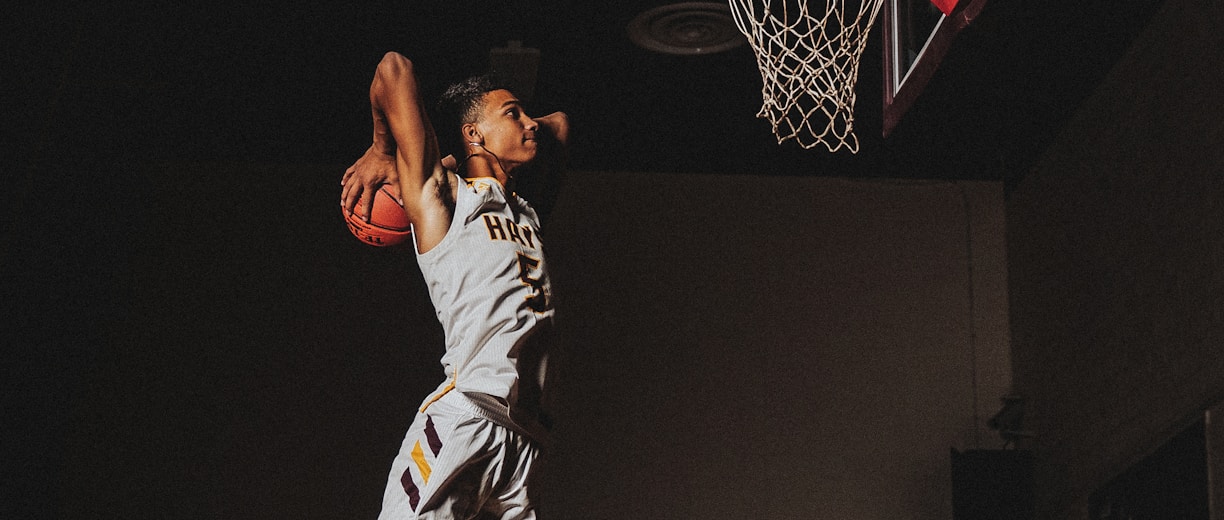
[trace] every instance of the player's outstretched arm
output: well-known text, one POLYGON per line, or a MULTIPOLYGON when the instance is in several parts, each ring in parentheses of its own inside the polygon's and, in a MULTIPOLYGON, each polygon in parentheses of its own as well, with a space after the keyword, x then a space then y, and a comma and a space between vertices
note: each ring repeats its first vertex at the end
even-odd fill
POLYGON ((449 212, 443 198, 450 194, 445 173, 440 163, 436 136, 422 105, 413 66, 410 60, 397 53, 391 52, 385 55, 377 67, 370 89, 370 98, 374 129, 373 145, 346 173, 341 204, 350 212, 363 192, 371 192, 383 183, 396 183, 399 187, 404 206, 413 225, 418 247, 426 251, 439 241, 449 227, 449 212))
POLYGON ((567 144, 571 135, 569 118, 562 111, 533 119, 538 126, 537 136, 540 147, 535 160, 524 166, 528 171, 519 174, 518 192, 533 205, 543 223, 548 221, 557 198, 565 182, 568 159, 567 144))
POLYGON ((534 119, 539 126, 546 130, 563 146, 567 144, 569 137, 569 123, 568 116, 562 112, 554 112, 554 113, 534 119))

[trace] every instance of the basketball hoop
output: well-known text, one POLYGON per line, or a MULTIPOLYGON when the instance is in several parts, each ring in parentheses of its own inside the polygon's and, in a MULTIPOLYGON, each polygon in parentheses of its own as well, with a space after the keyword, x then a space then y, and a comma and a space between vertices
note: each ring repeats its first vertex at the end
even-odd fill
POLYGON ((858 153, 858 141, 853 131, 856 80, 861 56, 865 48, 868 34, 885 0, 729 0, 734 20, 754 50, 763 81, 763 105, 757 116, 769 119, 779 143, 793 138, 806 150, 823 143, 831 153, 845 147, 853 153, 858 153))

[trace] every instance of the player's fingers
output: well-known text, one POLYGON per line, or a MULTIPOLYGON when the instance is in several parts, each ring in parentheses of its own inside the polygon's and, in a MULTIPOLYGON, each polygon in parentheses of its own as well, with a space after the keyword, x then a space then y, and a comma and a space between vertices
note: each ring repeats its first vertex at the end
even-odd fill
POLYGON ((362 192, 363 187, 361 183, 353 182, 351 183, 347 183, 342 191, 341 201, 341 205, 346 214, 351 215, 358 199, 362 192))
POLYGON ((457 161, 454 155, 448 155, 441 160, 442 166, 446 169, 454 172, 457 168, 457 161))
POLYGON ((341 192, 341 202, 343 206, 347 193, 352 189, 351 182, 352 178, 356 171, 356 164, 346 169, 342 177, 341 182, 342 189, 341 192))
POLYGON ((377 184, 373 184, 368 186, 367 185, 364 192, 368 194, 364 199, 363 209, 364 215, 364 220, 368 223, 371 217, 374 203, 377 194, 377 190, 381 187, 377 184))

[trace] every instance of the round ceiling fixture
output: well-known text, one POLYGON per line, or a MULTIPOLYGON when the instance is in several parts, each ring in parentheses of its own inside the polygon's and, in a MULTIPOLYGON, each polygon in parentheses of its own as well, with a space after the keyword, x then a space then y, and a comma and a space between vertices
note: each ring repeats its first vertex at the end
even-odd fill
POLYGON ((631 40, 640 47, 665 54, 686 55, 711 54, 725 51, 745 43, 745 37, 739 30, 731 16, 730 8, 727 3, 705 2, 686 2, 657 7, 644 12, 635 17, 628 26, 628 33, 631 40))

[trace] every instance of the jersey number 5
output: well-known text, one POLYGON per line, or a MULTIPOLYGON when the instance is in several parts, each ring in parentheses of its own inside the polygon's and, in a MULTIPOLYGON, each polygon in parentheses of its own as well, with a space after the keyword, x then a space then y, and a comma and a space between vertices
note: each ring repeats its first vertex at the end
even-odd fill
POLYGON ((544 312, 548 307, 547 295, 544 290, 544 283, 538 278, 532 276, 532 272, 539 270, 540 261, 522 253, 518 253, 518 262, 520 270, 519 277, 520 281, 525 285, 531 288, 533 292, 527 299, 528 306, 535 312, 540 313, 544 312))

